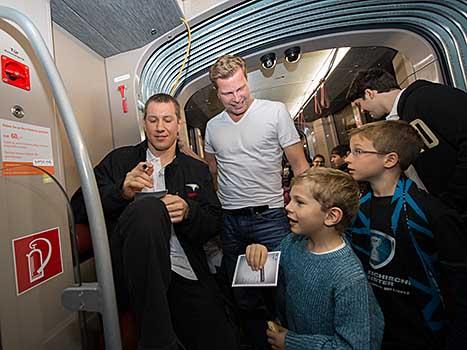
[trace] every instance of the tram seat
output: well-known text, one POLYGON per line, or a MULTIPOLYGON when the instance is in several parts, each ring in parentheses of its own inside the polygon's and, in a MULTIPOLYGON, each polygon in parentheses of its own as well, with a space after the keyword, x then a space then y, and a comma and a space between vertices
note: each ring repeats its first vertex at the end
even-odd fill
POLYGON ((94 256, 92 245, 91 233, 88 224, 76 224, 75 228, 76 232, 76 236, 77 244, 79 259, 80 263, 85 261, 94 256))
MULTIPOLYGON (((119 312, 119 323, 120 327, 121 337, 122 350, 137 350, 138 338, 138 334, 136 326, 136 322, 133 314, 129 311, 119 312)), ((99 341, 99 347, 98 345, 99 350, 105 350, 104 336, 102 335, 99 341)))
MULTIPOLYGON (((119 319, 122 341, 122 350, 137 350, 137 334, 136 323, 133 314, 129 311, 125 311, 123 312, 119 312, 119 319)), ((92 246, 92 242, 90 230, 88 224, 76 224, 75 228, 76 230, 77 242, 79 258, 80 263, 81 263, 93 257, 94 255, 92 246)), ((99 349, 104 350, 105 348, 103 335, 99 341, 99 349)))
POLYGON ((125 350, 137 350, 138 334, 136 325, 136 321, 132 312, 131 311, 119 312, 119 321, 121 333, 122 349, 125 350))

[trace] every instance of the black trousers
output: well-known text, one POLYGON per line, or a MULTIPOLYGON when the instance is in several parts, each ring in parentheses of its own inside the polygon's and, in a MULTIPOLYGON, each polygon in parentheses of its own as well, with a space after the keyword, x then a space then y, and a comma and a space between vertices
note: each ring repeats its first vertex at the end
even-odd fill
POLYGON ((186 350, 198 350, 239 349, 235 326, 227 316, 221 294, 215 289, 211 288, 204 282, 188 280, 171 271, 170 250, 171 222, 164 204, 160 200, 153 198, 143 198, 135 201, 124 210, 110 239, 112 259, 119 303, 121 307, 129 306, 136 316, 139 332, 139 349, 175 350, 180 349, 179 342, 181 342, 186 350))

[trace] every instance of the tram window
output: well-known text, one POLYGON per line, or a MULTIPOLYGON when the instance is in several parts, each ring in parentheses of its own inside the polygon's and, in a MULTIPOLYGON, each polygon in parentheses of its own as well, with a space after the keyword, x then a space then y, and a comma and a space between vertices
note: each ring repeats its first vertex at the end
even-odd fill
POLYGON ((348 144, 349 142, 348 136, 348 132, 352 129, 357 127, 357 122, 352 112, 352 107, 349 105, 337 113, 334 114, 333 117, 339 144, 348 144))
POLYGON ((195 128, 189 127, 188 130, 189 143, 191 148, 195 153, 199 154, 198 146, 196 140, 196 133, 195 128))

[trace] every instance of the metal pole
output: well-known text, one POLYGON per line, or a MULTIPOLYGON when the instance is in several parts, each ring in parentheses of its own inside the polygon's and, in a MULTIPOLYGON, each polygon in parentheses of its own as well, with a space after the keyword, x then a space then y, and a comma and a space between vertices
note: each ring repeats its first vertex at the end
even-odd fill
POLYGON ((102 296, 102 312, 106 349, 121 350, 121 343, 118 315, 108 241, 102 207, 92 166, 85 146, 63 83, 45 43, 39 32, 32 22, 23 13, 11 8, 0 6, 0 17, 14 22, 24 31, 45 71, 49 80, 72 150, 78 169, 91 231, 99 290, 102 296))

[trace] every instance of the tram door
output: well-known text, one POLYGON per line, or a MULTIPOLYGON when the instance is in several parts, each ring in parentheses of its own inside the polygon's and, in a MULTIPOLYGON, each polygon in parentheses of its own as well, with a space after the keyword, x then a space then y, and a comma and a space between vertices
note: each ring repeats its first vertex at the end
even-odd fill
MULTIPOLYGON (((0 147, 1 153, 0 196, 0 349, 79 349, 79 330, 76 324, 77 315, 66 310, 61 306, 61 291, 74 282, 65 198, 56 184, 37 167, 44 169, 52 174, 63 184, 63 169, 58 131, 58 121, 47 79, 39 66, 27 39, 17 27, 0 18, 0 48, 2 80, 0 84, 0 147)), ((53 54, 50 0, 0 0, 0 6, 8 6, 20 11, 33 20, 47 43, 49 49, 53 54)))

